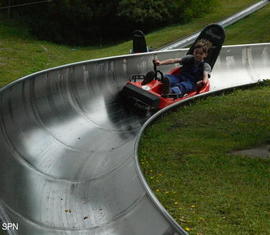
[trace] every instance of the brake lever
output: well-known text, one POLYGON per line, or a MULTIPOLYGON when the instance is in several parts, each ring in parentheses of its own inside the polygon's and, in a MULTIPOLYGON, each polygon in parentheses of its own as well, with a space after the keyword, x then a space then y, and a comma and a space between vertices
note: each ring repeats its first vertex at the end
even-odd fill
POLYGON ((163 73, 159 70, 157 70, 157 65, 154 61, 156 60, 153 60, 154 70, 155 76, 155 80, 162 81, 163 77, 164 77, 163 73), (160 78, 159 79, 158 74, 160 74, 160 78))

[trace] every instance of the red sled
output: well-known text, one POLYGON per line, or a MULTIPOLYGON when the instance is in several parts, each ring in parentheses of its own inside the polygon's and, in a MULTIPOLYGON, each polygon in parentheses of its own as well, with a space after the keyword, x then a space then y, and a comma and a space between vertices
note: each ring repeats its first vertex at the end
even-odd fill
MULTIPOLYGON (((163 97, 162 94, 163 88, 162 90, 163 83, 157 78, 150 82, 145 85, 142 85, 142 80, 137 81, 135 74, 135 78, 128 82, 124 88, 123 91, 125 97, 130 97, 130 98, 135 106, 140 107, 147 109, 152 109, 157 110, 162 109, 174 103, 193 96, 199 94, 209 91, 210 87, 210 83, 209 81, 201 87, 197 87, 197 89, 188 93, 181 97, 176 94, 172 94, 171 96, 167 97, 163 97)), ((182 72, 180 67, 172 70, 167 74, 177 75, 182 72)))
MULTIPOLYGON (((131 79, 124 87, 122 91, 123 94, 126 99, 136 106, 142 107, 142 108, 158 110, 167 107, 167 106, 182 100, 202 93, 208 92, 210 89, 210 83, 209 81, 201 87, 197 87, 197 89, 186 94, 180 97, 176 94, 172 94, 166 97, 162 96, 163 90, 163 85, 161 81, 163 76, 161 72, 156 70, 155 63, 154 65, 155 79, 145 85, 142 85, 142 82, 145 77, 144 75, 133 75, 131 79), (158 78, 158 74, 160 74, 161 78, 158 78)), ((213 44, 212 48, 208 51, 208 55, 205 60, 211 67, 213 69, 214 65, 222 47, 223 43, 225 39, 225 34, 224 30, 221 25, 215 24, 211 24, 204 28, 199 35, 187 53, 188 54, 193 54, 194 47, 197 41, 201 39, 205 39, 209 40, 213 44)), ((168 74, 175 75, 181 73, 181 66, 172 70, 168 74)))

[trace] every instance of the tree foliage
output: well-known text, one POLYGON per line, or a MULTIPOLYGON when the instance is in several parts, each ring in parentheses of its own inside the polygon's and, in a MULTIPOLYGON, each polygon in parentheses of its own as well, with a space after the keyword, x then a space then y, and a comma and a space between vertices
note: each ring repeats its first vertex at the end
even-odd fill
MULTIPOLYGON (((133 30, 137 29, 141 29, 147 33, 163 26, 178 23, 188 22, 191 18, 199 16, 204 13, 210 11, 216 0, 109 0, 52 0, 45 3, 41 3, 14 9, 16 14, 12 14, 28 23, 33 33, 41 39, 49 40, 61 43, 80 45, 100 44, 128 38, 133 30)), ((13 5, 32 2, 36 0, 4 0, 7 4, 11 1, 13 5)), ((40 3, 40 0, 35 1, 40 3)))

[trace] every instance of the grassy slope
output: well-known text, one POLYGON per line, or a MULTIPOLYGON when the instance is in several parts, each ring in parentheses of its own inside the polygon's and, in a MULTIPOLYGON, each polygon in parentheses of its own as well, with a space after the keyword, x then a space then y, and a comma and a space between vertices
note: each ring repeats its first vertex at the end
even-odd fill
POLYGON ((209 13, 201 17, 195 19, 191 22, 183 25, 177 25, 169 27, 164 28, 161 30, 151 34, 147 36, 147 40, 150 46, 157 48, 169 42, 172 42, 178 39, 191 34, 202 29, 206 25, 210 23, 218 22, 233 14, 238 10, 246 8, 247 6, 257 2, 252 0, 246 1, 237 1, 231 0, 221 1, 217 0, 217 6, 209 13))
POLYGON ((139 150, 140 162, 147 180, 161 202, 175 219, 188 231, 193 234, 270 234, 270 204, 269 193, 270 183, 269 179, 270 171, 270 161, 233 155, 231 151, 264 144, 270 141, 270 81, 263 86, 258 86, 249 90, 235 92, 226 96, 210 97, 191 106, 182 108, 163 117, 147 129, 141 141, 139 150))
POLYGON ((227 44, 236 44, 255 43, 259 43, 270 42, 270 5, 269 3, 266 7, 257 12, 252 15, 245 18, 245 19, 230 26, 226 29, 226 36, 227 38, 225 42, 227 44))
MULTIPOLYGON (((37 71, 64 64, 84 60, 128 53, 132 45, 130 41, 111 46, 104 46, 101 48, 86 47, 80 48, 73 48, 36 40, 31 37, 28 32, 19 25, 13 22, 9 22, 2 19, 0 22, 0 87, 18 78, 37 71)), ((156 48, 197 31, 207 24, 219 21, 256 2, 258 0, 226 0, 228 1, 217 0, 218 4, 215 10, 214 10, 203 17, 195 19, 190 23, 183 25, 177 25, 165 28, 148 35, 147 36, 147 40, 150 47, 156 48)))

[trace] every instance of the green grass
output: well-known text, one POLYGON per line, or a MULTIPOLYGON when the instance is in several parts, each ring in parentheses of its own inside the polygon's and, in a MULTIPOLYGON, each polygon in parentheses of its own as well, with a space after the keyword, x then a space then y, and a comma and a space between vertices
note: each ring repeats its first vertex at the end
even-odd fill
POLYGON ((238 1, 230 0, 223 1, 221 0, 217 0, 217 4, 215 8, 211 12, 207 14, 197 18, 186 24, 180 25, 176 25, 169 27, 164 28, 151 34, 147 35, 147 40, 149 43, 149 45, 155 48, 161 47, 162 45, 167 44, 176 40, 183 37, 190 35, 195 32, 200 30, 208 24, 218 22, 228 17, 252 4, 253 4, 259 1, 253 0, 238 1))
MULTIPOLYGON (((110 45, 99 47, 77 47, 75 48, 37 40, 32 37, 23 25, 4 19, 0 19, 0 87, 5 85, 16 79, 31 73, 45 69, 69 63, 85 60, 123 54, 128 54, 132 45, 131 41, 124 42, 117 45, 110 45)), ((147 35, 146 39, 150 47, 155 48, 161 47, 161 46, 199 30, 207 24, 219 21, 258 1, 256 0, 226 0, 228 1, 217 0, 218 3, 215 9, 202 17, 198 18, 187 24, 181 25, 176 25, 162 29, 147 35)), ((264 25, 265 28, 270 26, 264 25)), ((253 42, 257 42, 255 38, 253 42)))
POLYGON ((226 36, 227 38, 225 42, 227 44, 236 44, 255 43, 259 43, 270 42, 270 5, 269 3, 266 7, 245 18, 244 20, 238 22, 233 25, 229 26, 226 30, 226 36))
POLYGON ((6 235, 8 233, 4 232, 0 227, 0 235, 6 235))
POLYGON ((15 79, 34 72, 64 64, 90 59, 103 57, 127 53, 129 50, 131 45, 127 42, 120 45, 112 46, 107 46, 100 48, 85 47, 79 48, 81 47, 74 48, 43 41, 39 41, 32 38, 29 34, 26 29, 21 28, 21 26, 11 21, 1 21, 3 22, 0 26, 0 50, 1 54, 0 59, 0 87, 10 82, 15 79))
POLYGON ((151 127, 147 128, 140 143, 139 152, 141 166, 149 184, 161 202, 182 227, 194 234, 270 234, 270 204, 269 193, 270 183, 269 179, 270 171, 270 160, 233 155, 232 151, 261 145, 270 142, 270 82, 265 82, 264 85, 259 85, 249 90, 238 90, 226 96, 210 97, 204 100, 199 101, 191 106, 182 107, 176 112, 172 112, 155 122, 151 127))

